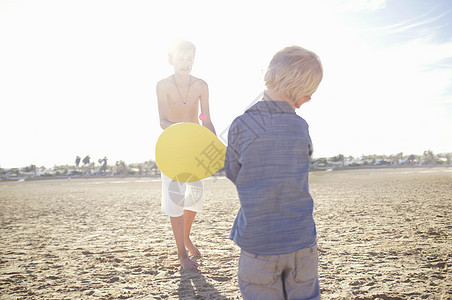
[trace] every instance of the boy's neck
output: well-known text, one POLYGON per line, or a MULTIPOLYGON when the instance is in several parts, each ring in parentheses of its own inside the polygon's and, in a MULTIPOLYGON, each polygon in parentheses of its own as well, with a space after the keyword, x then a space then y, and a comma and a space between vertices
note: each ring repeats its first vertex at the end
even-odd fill
POLYGON ((190 80, 191 76, 190 74, 184 74, 174 73, 173 75, 175 79, 176 79, 178 83, 182 83, 187 82, 190 80))
POLYGON ((264 95, 263 100, 270 101, 279 101, 288 103, 292 108, 296 109, 300 108, 301 105, 310 101, 311 97, 309 96, 303 96, 297 99, 295 102, 287 97, 276 92, 274 91, 268 90, 264 92, 264 95))
POLYGON ((268 90, 264 92, 263 100, 266 101, 273 101, 286 102, 292 106, 294 109, 295 107, 292 101, 288 99, 286 98, 288 97, 283 96, 278 93, 273 91, 268 90))

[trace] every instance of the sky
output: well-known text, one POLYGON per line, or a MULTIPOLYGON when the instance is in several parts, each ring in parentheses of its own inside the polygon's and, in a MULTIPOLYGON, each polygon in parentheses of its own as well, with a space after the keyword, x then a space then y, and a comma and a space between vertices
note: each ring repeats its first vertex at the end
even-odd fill
POLYGON ((155 85, 159 80, 172 74, 173 69, 167 60, 168 47, 174 39, 183 38, 193 42, 197 48, 192 74, 208 82, 211 116, 219 138, 224 142, 230 123, 257 99, 264 89, 263 76, 273 55, 286 46, 297 45, 313 51, 321 58, 325 75, 312 100, 296 111, 309 123, 315 158, 338 155, 355 156, 378 154, 422 154, 426 149, 437 153, 452 152, 452 2, 447 0, 389 0, 263 1, 203 1, 39 0, 0 0, 0 167, 74 165, 76 156, 90 156, 92 162, 107 156, 109 165, 121 160, 131 164, 155 159, 155 144, 162 131, 159 124, 155 85))

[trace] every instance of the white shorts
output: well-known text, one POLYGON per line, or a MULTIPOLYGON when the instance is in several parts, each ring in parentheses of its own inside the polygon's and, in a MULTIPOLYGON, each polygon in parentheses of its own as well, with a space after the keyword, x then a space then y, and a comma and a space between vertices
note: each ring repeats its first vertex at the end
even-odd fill
POLYGON ((172 217, 178 217, 183 215, 184 210, 188 210, 201 213, 203 204, 203 194, 204 184, 203 180, 185 183, 176 181, 161 173, 162 185, 162 196, 161 211, 172 217))

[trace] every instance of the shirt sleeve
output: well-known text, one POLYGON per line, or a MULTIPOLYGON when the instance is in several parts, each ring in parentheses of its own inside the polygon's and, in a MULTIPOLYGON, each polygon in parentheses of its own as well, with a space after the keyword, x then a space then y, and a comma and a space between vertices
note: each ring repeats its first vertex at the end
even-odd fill
POLYGON ((228 144, 226 152, 224 170, 225 168, 226 177, 230 180, 236 185, 236 180, 241 167, 241 165, 239 161, 240 157, 239 138, 238 134, 239 132, 237 122, 233 122, 228 132, 228 144))

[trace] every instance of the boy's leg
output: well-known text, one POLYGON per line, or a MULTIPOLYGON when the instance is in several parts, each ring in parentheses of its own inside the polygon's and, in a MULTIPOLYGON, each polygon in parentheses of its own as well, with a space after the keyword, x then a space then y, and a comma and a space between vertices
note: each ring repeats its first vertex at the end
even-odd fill
POLYGON ((170 216, 173 233, 175 238, 178 251, 178 257, 183 268, 187 268, 191 269, 196 268, 200 265, 187 256, 186 246, 192 255, 199 256, 199 252, 190 241, 189 236, 194 218, 196 215, 196 210, 201 210, 202 206, 202 189, 203 185, 198 183, 193 185, 199 189, 201 189, 201 193, 193 193, 193 189, 190 185, 188 189, 186 183, 181 183, 173 180, 162 173, 162 211, 170 216), (188 204, 192 205, 191 210, 187 212, 184 208, 188 204), (196 197, 197 195, 201 197, 201 201, 196 197))
POLYGON ((287 295, 287 299, 320 299, 320 291, 318 277, 318 257, 317 246, 315 246, 302 249, 292 253, 288 254, 287 263, 288 268, 286 269, 284 281, 285 288, 287 295))
POLYGON ((185 232, 184 227, 184 215, 177 217, 170 217, 172 227, 177 247, 178 257, 180 261, 181 265, 184 269, 196 269, 200 265, 189 258, 185 246, 186 246, 184 240, 185 232))
POLYGON ((185 245, 188 249, 191 255, 195 256, 201 256, 201 254, 197 248, 195 247, 190 238, 190 234, 193 221, 197 213, 198 212, 202 211, 203 201, 203 193, 204 183, 202 180, 200 181, 186 183, 185 198, 184 216, 185 234, 185 245))
POLYGON ((190 234, 193 221, 196 215, 196 211, 184 210, 184 237, 185 247, 189 250, 190 254, 196 257, 201 255, 200 251, 195 247, 190 238, 190 234))
POLYGON ((280 272, 278 265, 279 255, 256 255, 242 250, 239 258, 238 281, 240 289, 243 299, 284 299, 283 285, 280 272))

